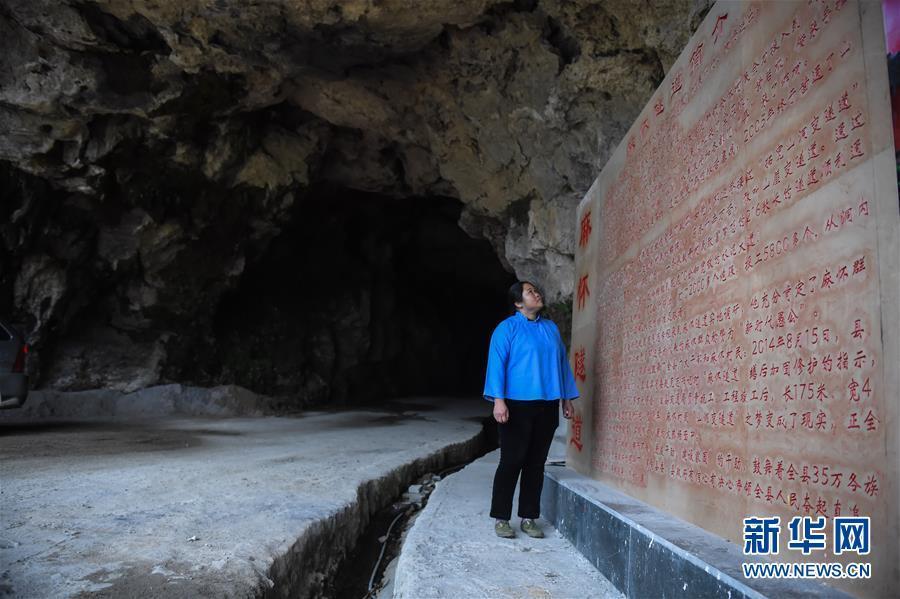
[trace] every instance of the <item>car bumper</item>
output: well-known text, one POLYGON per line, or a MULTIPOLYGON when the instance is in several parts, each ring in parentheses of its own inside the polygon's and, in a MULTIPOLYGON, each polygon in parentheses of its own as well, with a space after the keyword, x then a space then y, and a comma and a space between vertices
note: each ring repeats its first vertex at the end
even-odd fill
POLYGON ((0 409, 20 407, 26 400, 28 393, 28 377, 24 374, 4 374, 0 376, 0 409))

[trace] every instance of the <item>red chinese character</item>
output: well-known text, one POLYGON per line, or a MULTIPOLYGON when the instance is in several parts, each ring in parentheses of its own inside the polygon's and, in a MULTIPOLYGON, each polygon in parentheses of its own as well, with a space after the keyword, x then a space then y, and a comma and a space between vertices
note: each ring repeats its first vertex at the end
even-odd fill
POLYGON ((822 68, 821 64, 817 64, 815 67, 814 72, 814 76, 812 82, 814 83, 822 79, 824 76, 822 72, 822 68))
POLYGON ((820 152, 824 149, 824 146, 818 146, 815 142, 810 146, 809 153, 809 159, 812 160, 817 158, 820 156, 820 152))
POLYGON ((590 235, 592 230, 591 223, 591 212, 589 209, 582 218, 581 223, 581 231, 579 244, 582 248, 586 246, 590 235))
POLYGON ((865 492, 870 496, 877 496, 879 489, 877 485, 877 481, 874 475, 870 475, 865 484, 865 492))
POLYGON ((860 402, 860 397, 858 391, 859 383, 855 379, 851 379, 851 382, 847 385, 850 392, 850 401, 860 402))
POLYGON ((844 370, 848 369, 848 355, 846 351, 841 351, 837 358, 837 366, 838 370, 844 370))
POLYGON ((809 429, 813 429, 812 416, 812 412, 808 411, 801 414, 801 425, 809 429))
POLYGON ((806 494, 804 500, 803 506, 802 506, 805 514, 809 514, 812 510, 812 504, 811 506, 809 494, 806 494))
POLYGON ((840 211, 840 224, 843 225, 847 222, 852 222, 852 208, 849 207, 840 211))
POLYGON ((728 17, 728 13, 725 13, 718 16, 715 23, 714 28, 711 34, 714 38, 714 43, 717 43, 719 37, 723 30, 725 19, 726 21, 728 17))
POLYGON ((838 281, 841 281, 849 277, 848 271, 848 267, 846 265, 842 265, 837 273, 838 281))
POLYGON ((834 168, 839 168, 843 167, 847 165, 846 160, 842 152, 838 152, 834 159, 834 168))
POLYGON ((575 353, 575 363, 574 374, 575 378, 581 380, 583 383, 586 379, 585 366, 585 351, 583 348, 575 353))
POLYGON ((870 409, 864 421, 867 427, 867 431, 875 431, 880 420, 876 418, 870 409))
POLYGON ((674 75, 671 84, 671 96, 673 96, 681 90, 683 86, 683 75, 680 71, 674 75))
POLYGON ((834 141, 837 141, 848 138, 848 135, 845 130, 846 123, 843 120, 838 126, 835 131, 834 136, 834 141))
POLYGON ((587 282, 588 278, 588 275, 583 275, 580 279, 578 284, 577 295, 577 304, 579 309, 583 308, 586 302, 587 296, 591 295, 590 294, 587 282))
POLYGON ((698 68, 702 62, 703 56, 703 44, 702 42, 697 45, 693 51, 689 60, 691 67, 692 72, 698 68))
POLYGON ((580 414, 576 413, 572 420, 571 427, 572 433, 570 443, 575 446, 578 451, 582 451, 583 446, 581 441, 582 421, 580 414))
POLYGON ((818 235, 812 231, 808 224, 805 228, 804 234, 803 236, 803 240, 806 241, 811 238, 816 239, 818 235))
POLYGON ((861 319, 855 319, 854 330, 852 331, 852 335, 854 338, 861 339, 863 334, 866 330, 861 327, 861 319))
POLYGON ((848 92, 845 91, 841 97, 839 101, 839 106, 838 111, 841 112, 847 110, 851 108, 848 97, 848 92))

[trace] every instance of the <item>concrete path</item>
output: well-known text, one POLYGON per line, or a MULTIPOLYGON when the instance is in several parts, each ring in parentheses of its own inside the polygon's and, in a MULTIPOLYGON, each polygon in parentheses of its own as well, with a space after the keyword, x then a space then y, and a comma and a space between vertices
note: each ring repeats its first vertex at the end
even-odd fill
POLYGON ((242 597, 262 594, 302 596, 321 587, 323 573, 365 525, 367 508, 389 502, 415 475, 444 468, 448 459, 461 459, 474 447, 487 411, 482 399, 421 401, 396 404, 383 410, 337 413, 311 412, 295 418, 178 419, 136 424, 75 424, 13 425, 0 423, 0 593, 23 597, 65 597, 85 592, 118 597, 242 597))
POLYGON ((518 530, 519 519, 512 520, 519 536, 511 540, 498 538, 493 532, 493 521, 489 516, 491 486, 499 455, 498 449, 438 483, 427 504, 409 531, 396 566, 394 598, 419 599, 436 597, 459 598, 622 598, 621 593, 545 521, 540 521, 548 537, 534 540, 518 530))

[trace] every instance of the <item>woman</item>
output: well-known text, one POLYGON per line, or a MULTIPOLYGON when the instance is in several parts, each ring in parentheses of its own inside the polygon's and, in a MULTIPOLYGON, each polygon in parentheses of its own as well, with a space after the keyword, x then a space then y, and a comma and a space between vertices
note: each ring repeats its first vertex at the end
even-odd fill
POLYGON ((522 518, 521 530, 531 537, 540 538, 545 536, 535 521, 540 516, 540 498, 543 482, 544 466, 557 425, 560 399, 565 418, 571 418, 574 412, 571 400, 578 397, 574 377, 566 357, 566 350, 557 325, 539 314, 544 307, 540 291, 531 282, 521 281, 510 286, 508 296, 514 314, 501 322, 492 333, 488 358, 484 398, 494 403, 493 415, 498 423, 501 456, 494 478, 490 516, 495 519, 495 532, 499 537, 512 538, 516 535, 509 523, 516 482, 521 472, 518 516, 522 518))

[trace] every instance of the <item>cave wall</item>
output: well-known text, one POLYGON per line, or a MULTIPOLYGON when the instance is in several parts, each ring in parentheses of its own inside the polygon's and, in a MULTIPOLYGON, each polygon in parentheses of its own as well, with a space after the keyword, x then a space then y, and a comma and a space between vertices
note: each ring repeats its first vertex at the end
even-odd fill
POLYGON ((489 337, 494 325, 506 315, 505 290, 516 279, 502 268, 487 240, 472 240, 456 224, 463 204, 452 198, 395 198, 331 187, 312 189, 295 207, 297 217, 254 265, 248 268, 235 289, 225 294, 217 309, 207 345, 199 354, 193 346, 164 373, 167 378, 205 385, 231 383, 272 395, 292 395, 305 404, 369 403, 383 397, 435 393, 479 395, 481 391, 489 337))
POLYGON ((239 1, 9 0, 0 7, 0 179, 3 255, 0 259, 0 312, 26 325, 35 348, 30 368, 37 383, 68 389, 102 386, 131 390, 180 376, 176 360, 213 339, 219 305, 296 217, 298 200, 317 186, 331 185, 398 198, 453 197, 463 203, 458 225, 472 237, 487 239, 508 271, 542 284, 551 303, 566 305, 573 289, 574 209, 581 196, 709 7, 705 0, 668 0, 639 6, 630 2, 478 1, 411 3, 402 0, 249 4, 239 1))

